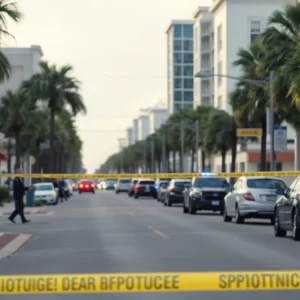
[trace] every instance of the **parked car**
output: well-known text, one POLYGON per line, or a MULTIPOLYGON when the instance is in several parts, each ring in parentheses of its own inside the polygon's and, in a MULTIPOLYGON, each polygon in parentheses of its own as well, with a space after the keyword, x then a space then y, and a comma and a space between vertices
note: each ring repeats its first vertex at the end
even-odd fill
POLYGON ((138 198, 142 196, 150 196, 154 198, 158 197, 157 196, 157 191, 155 187, 155 181, 152 179, 139 179, 135 187, 135 191, 134 196, 136 198, 138 198))
POLYGON ((131 180, 132 179, 119 179, 117 183, 116 182, 115 190, 116 194, 120 193, 121 192, 127 192, 129 191, 129 187, 131 180))
POLYGON ((128 194, 129 197, 133 196, 135 192, 135 187, 137 183, 139 180, 140 179, 133 178, 130 183, 129 185, 128 194))
POLYGON ((115 184, 117 183, 117 179, 108 179, 104 182, 106 183, 105 189, 108 190, 114 190, 115 188, 115 184))
POLYGON ((164 197, 163 202, 164 206, 171 206, 174 204, 183 204, 184 198, 184 193, 183 193, 186 188, 190 187, 191 183, 191 180, 185 179, 172 179, 169 183, 165 193, 164 192, 164 197))
POLYGON ((184 192, 183 213, 196 214, 197 211, 206 210, 212 211, 214 212, 218 211, 223 215, 224 202, 224 198, 229 190, 229 184, 225 178, 220 178, 216 177, 212 174, 208 173, 204 173, 192 179, 191 187, 186 189, 184 192))
POLYGON ((49 182, 44 182, 46 183, 40 183, 34 184, 34 199, 37 200, 38 200, 46 204, 50 204, 55 205, 58 203, 57 195, 57 191, 54 186, 53 183, 49 182))
POLYGON ((91 180, 82 180, 81 182, 80 180, 79 187, 79 194, 89 192, 89 193, 93 193, 94 195, 95 191, 95 183, 91 180))
POLYGON ((289 188, 283 189, 277 189, 276 194, 280 196, 275 205, 274 216, 274 235, 277 237, 285 237, 288 231, 292 232, 292 236, 295 241, 300 241, 300 177, 297 177, 292 183, 289 188))
POLYGON ((286 184, 282 179, 271 177, 240 177, 238 179, 225 198, 225 202, 223 218, 225 222, 231 222, 232 218, 235 218, 235 222, 238 224, 244 223, 245 219, 249 218, 266 219, 270 219, 271 223, 274 224, 274 211, 276 202, 280 196, 275 192, 279 189, 284 190, 287 188, 286 184))

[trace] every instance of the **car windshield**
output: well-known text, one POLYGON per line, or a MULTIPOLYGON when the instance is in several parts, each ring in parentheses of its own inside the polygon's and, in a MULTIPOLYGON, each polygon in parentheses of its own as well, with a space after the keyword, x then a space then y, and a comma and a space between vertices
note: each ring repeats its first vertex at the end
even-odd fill
POLYGON ((286 189, 287 187, 284 181, 276 179, 265 178, 265 179, 258 178, 256 179, 248 179, 247 181, 247 185, 249 188, 256 189, 286 189))
POLYGON ((124 182, 126 184, 131 182, 131 180, 129 179, 123 179, 118 182, 123 184, 124 182))
POLYGON ((194 183, 194 187, 199 188, 224 188, 229 187, 229 184, 226 179, 222 178, 197 178, 194 183))
POLYGON ((53 185, 49 184, 43 184, 39 185, 36 185, 35 188, 36 191, 52 191, 54 189, 53 185))
POLYGON ((142 185, 153 185, 156 183, 153 181, 140 181, 139 184, 142 185))
POLYGON ((185 186, 186 185, 192 183, 189 181, 176 181, 174 184, 174 186, 180 188, 184 188, 185 186))

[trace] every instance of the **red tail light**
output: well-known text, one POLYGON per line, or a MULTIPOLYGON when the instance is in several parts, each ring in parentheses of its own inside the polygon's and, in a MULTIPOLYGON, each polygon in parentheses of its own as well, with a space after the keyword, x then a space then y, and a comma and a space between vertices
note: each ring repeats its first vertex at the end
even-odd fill
POLYGON ((79 187, 82 188, 83 188, 83 184, 79 184, 79 187))
POLYGON ((136 185, 135 189, 136 187, 136 190, 138 190, 142 187, 140 185, 136 185))
POLYGON ((248 201, 255 201, 255 200, 252 194, 250 193, 245 193, 244 195, 243 193, 243 198, 248 201))
POLYGON ((92 186, 94 189, 95 185, 96 184, 91 184, 91 188, 92 186))
POLYGON ((175 192, 173 193, 178 192, 182 192, 178 189, 176 188, 172 188, 171 187, 170 192, 175 192))
POLYGON ((86 188, 90 187, 88 186, 90 185, 85 185, 86 188))

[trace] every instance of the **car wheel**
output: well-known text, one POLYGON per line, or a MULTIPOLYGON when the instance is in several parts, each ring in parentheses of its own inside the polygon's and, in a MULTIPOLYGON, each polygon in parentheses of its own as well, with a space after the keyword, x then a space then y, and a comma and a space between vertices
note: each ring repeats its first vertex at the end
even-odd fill
POLYGON ((134 197, 136 200, 138 198, 138 194, 135 194, 134 197))
POLYGON ((244 223, 244 219, 240 214, 239 208, 237 204, 235 212, 235 220, 236 224, 242 224, 244 223))
POLYGON ((279 217, 277 209, 274 215, 274 235, 277 237, 285 237, 287 233, 287 231, 281 228, 279 218, 279 217))
POLYGON ((169 197, 167 201, 167 206, 170 207, 172 206, 172 202, 169 197))
POLYGON ((228 216, 227 213, 226 205, 224 205, 224 207, 223 218, 224 222, 231 222, 232 221, 232 217, 228 216))
POLYGON ((300 229, 298 224, 299 220, 298 219, 297 214, 295 211, 293 214, 293 229, 292 234, 293 240, 298 241, 300 240, 300 229))

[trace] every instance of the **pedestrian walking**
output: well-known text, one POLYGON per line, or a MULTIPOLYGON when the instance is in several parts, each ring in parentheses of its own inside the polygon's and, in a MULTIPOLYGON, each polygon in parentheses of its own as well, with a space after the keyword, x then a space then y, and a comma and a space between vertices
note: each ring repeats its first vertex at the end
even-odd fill
MULTIPOLYGON (((13 223, 15 223, 14 218, 18 215, 20 215, 21 220, 23 224, 25 223, 29 223, 30 221, 25 218, 24 213, 24 204, 23 200, 25 193, 25 192, 29 190, 29 187, 25 187, 24 183, 24 179, 18 176, 13 179, 13 197, 15 204, 15 209, 12 213, 8 219, 13 223)), ((17 174, 23 174, 23 170, 19 167, 16 171, 17 174)))
MULTIPOLYGON (((60 179, 58 182, 58 187, 59 189, 58 194, 58 198, 62 201, 60 201, 62 204, 64 198, 66 201, 65 196, 65 183, 64 179, 60 179)), ((58 201, 59 203, 59 200, 58 201)))

